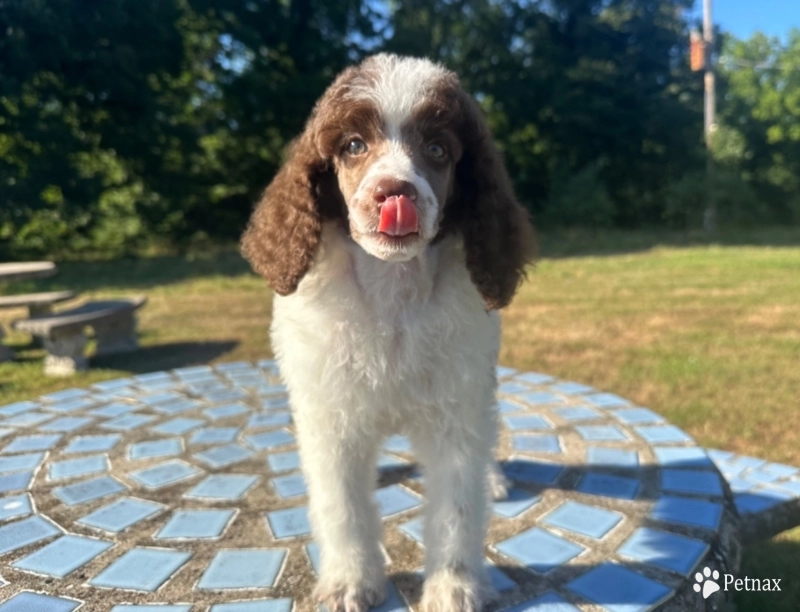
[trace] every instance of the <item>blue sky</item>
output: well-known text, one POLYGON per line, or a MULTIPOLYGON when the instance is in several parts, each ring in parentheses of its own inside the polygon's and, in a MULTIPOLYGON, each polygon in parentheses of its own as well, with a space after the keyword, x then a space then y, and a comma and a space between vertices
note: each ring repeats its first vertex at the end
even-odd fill
MULTIPOLYGON (((768 35, 784 37, 792 27, 800 29, 800 0, 712 0, 712 13, 714 22, 724 30, 729 32, 739 38, 747 38, 757 31, 761 31, 768 35)), ((702 0, 695 0, 694 14, 700 15, 702 10, 702 0)))

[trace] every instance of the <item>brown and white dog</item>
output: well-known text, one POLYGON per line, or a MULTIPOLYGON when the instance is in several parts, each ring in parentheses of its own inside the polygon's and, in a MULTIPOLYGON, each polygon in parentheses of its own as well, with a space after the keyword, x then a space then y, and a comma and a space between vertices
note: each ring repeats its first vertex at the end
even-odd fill
POLYGON ((427 611, 478 611, 488 592, 483 566, 483 545, 487 520, 487 472, 497 495, 505 486, 494 465, 496 365, 500 339, 500 318, 496 310, 509 304, 535 251, 533 232, 524 209, 516 201, 506 172, 477 103, 463 91, 455 74, 427 60, 380 54, 342 72, 318 102, 301 136, 292 144, 287 161, 266 190, 243 238, 243 253, 275 292, 271 342, 288 390, 298 432, 302 467, 309 491, 310 521, 322 555, 317 597, 333 611, 362 612, 386 597, 380 520, 371 498, 376 482, 376 459, 384 437, 398 432, 408 435, 424 471, 427 502, 425 516, 426 580, 422 605, 427 611))

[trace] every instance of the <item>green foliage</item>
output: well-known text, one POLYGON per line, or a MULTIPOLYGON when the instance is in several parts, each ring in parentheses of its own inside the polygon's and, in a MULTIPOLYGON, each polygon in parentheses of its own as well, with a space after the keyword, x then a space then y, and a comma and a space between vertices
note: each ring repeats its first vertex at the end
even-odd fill
MULTIPOLYGON (((659 224, 694 225, 703 190, 696 172, 704 166, 701 75, 689 72, 687 58, 688 25, 681 13, 690 0, 553 0, 549 3, 508 0, 120 0, 5 0, 0 6, 0 170, 0 257, 117 257, 163 243, 182 249, 238 237, 260 192, 278 168, 287 143, 300 132, 315 100, 342 67, 378 50, 429 56, 456 70, 484 107, 520 196, 538 220, 548 225, 633 227, 659 224)), ((800 31, 783 42, 756 35, 750 42, 725 38, 720 86, 720 127, 715 135, 713 153, 719 172, 714 200, 731 223, 798 222, 800 187, 800 31)))

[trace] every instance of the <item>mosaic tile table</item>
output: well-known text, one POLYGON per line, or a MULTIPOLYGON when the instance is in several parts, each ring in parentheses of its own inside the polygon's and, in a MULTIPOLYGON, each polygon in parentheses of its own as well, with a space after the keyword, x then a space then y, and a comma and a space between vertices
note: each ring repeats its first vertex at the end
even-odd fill
MULTIPOLYGON (((315 609, 310 597, 319 553, 309 534, 305 495, 286 396, 272 361, 179 369, 101 383, 87 390, 71 389, 0 408, 0 612, 124 611, 299 612, 315 609)), ((488 609, 548 612, 716 609, 725 593, 717 593, 705 601, 694 591, 695 575, 701 568, 734 573, 738 569, 741 511, 747 537, 766 537, 797 523, 800 476, 795 468, 698 448, 689 436, 649 410, 582 385, 498 367, 501 434, 498 450, 505 472, 515 483, 508 500, 494 504, 486 552, 491 577, 500 596, 488 609)), ((380 612, 404 611, 418 603, 424 550, 420 542, 424 481, 415 470, 406 438, 390 437, 378 462, 382 482, 374 497, 383 517, 387 570, 391 578, 390 596, 380 612)))

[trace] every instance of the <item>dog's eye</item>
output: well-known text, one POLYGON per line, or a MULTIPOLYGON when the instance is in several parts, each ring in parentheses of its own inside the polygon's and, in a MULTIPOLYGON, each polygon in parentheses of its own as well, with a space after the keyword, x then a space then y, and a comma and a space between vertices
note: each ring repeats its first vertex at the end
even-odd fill
POLYGON ((367 152, 368 148, 365 142, 359 139, 350 140, 346 148, 346 152, 350 155, 355 156, 361 155, 367 152))
POLYGON ((446 155, 446 151, 443 146, 437 143, 431 143, 426 146, 426 154, 432 158, 439 160, 443 159, 446 155))

